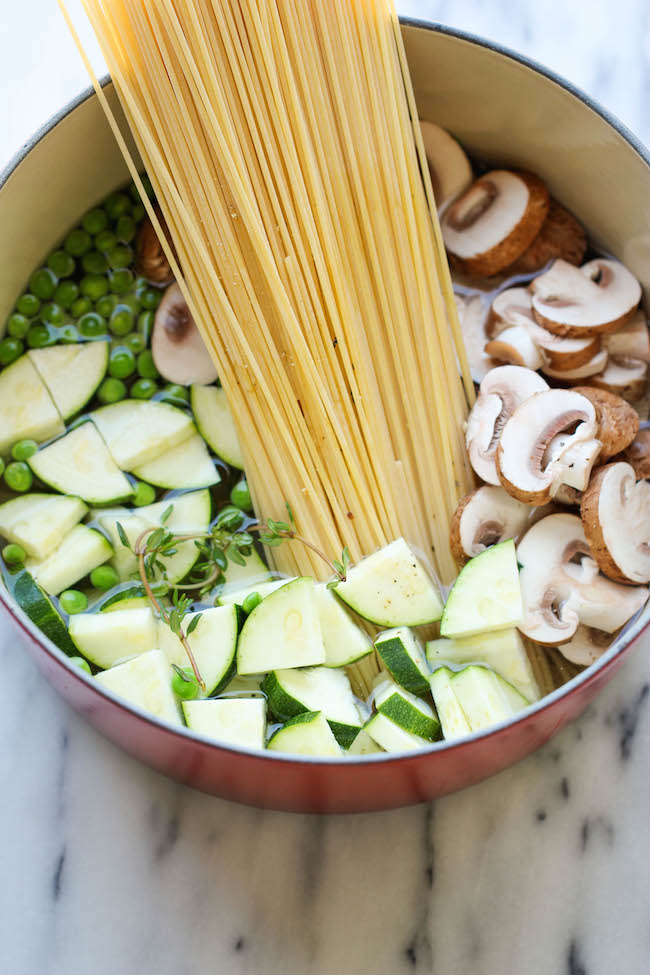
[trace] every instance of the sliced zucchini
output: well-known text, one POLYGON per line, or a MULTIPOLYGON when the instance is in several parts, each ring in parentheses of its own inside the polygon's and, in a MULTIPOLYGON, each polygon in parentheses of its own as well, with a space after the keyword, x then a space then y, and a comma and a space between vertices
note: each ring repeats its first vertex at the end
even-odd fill
POLYGON ((3 574, 7 589, 18 605, 32 622, 60 649, 69 656, 77 655, 77 649, 70 636, 63 619, 49 597, 35 581, 27 570, 23 568, 14 573, 4 568, 3 574))
POLYGON ((48 390, 63 419, 67 419, 82 409, 95 393, 106 372, 109 356, 109 344, 106 340, 93 342, 59 345, 53 347, 29 350, 28 355, 48 390))
POLYGON ((134 492, 132 485, 113 460, 100 434, 92 422, 85 422, 49 445, 41 449, 28 460, 31 469, 40 480, 63 494, 75 495, 92 504, 109 504, 130 498, 134 492))
POLYGON ((242 605, 247 596, 255 592, 263 599, 292 580, 283 578, 269 581, 265 581, 238 589, 225 591, 218 597, 220 605, 229 605, 234 603, 242 605))
POLYGON ((399 685, 414 694, 421 695, 429 693, 429 670, 422 645, 408 627, 399 627, 380 633, 375 641, 375 648, 387 669, 399 685))
POLYGON ((404 730, 428 741, 435 741, 440 735, 440 724, 431 707, 420 698, 410 693, 392 681, 386 681, 377 687, 374 699, 374 703, 376 710, 404 730))
POLYGON ((272 581, 272 574, 257 551, 254 548, 246 559, 245 565, 239 565, 229 560, 224 571, 224 581, 219 598, 229 597, 231 594, 236 597, 235 601, 239 602, 239 596, 242 590, 257 591, 258 584, 272 581))
POLYGON ((346 753, 349 756, 360 756, 377 753, 381 753, 385 750, 371 738, 365 730, 361 729, 348 749, 346 753))
POLYGON ((221 387, 200 385, 192 385, 191 390, 191 405, 197 427, 203 438, 214 452, 230 466, 243 470, 244 464, 241 448, 232 415, 225 392, 221 387))
POLYGON ((382 713, 376 712, 365 724, 363 730, 381 749, 387 752, 398 752, 416 750, 429 746, 430 742, 405 730, 382 713))
POLYGON ((281 721, 286 721, 304 712, 319 711, 325 716, 338 742, 344 750, 350 746, 359 732, 362 724, 348 678, 342 670, 325 667, 275 670, 268 674, 261 685, 261 690, 266 694, 271 712, 281 721))
POLYGON ((260 687, 263 679, 261 676, 245 677, 235 676, 220 693, 220 698, 238 695, 245 696, 258 696, 261 694, 260 687))
POLYGON ((487 665, 511 684, 530 702, 537 701, 541 696, 526 649, 520 634, 514 627, 469 637, 450 639, 442 638, 428 642, 426 648, 427 657, 432 668, 446 664, 465 665, 472 663, 482 663, 487 665))
POLYGON ((81 653, 100 668, 109 668, 123 661, 147 652, 156 648, 157 625, 150 607, 135 610, 124 610, 107 613, 87 613, 72 616, 69 623, 69 634, 74 644, 81 653))
POLYGON ((331 590, 327 589, 326 584, 316 584, 315 589, 315 597, 326 657, 326 666, 331 667, 342 667, 353 663, 368 655, 373 649, 371 637, 353 621, 344 607, 331 590))
POLYGON ((492 671, 480 665, 471 665, 454 674, 450 682, 457 699, 466 717, 472 731, 481 730, 506 720, 527 707, 529 702, 501 677, 492 671))
POLYGON ((204 441, 200 435, 195 433, 186 440, 145 464, 134 469, 133 474, 138 478, 157 487, 172 489, 195 489, 214 485, 220 482, 220 475, 208 452, 204 441))
POLYGON ((267 745, 268 749, 292 754, 323 757, 342 757, 342 752, 326 719, 320 712, 304 712, 290 720, 273 734, 267 745))
POLYGON ((65 429, 62 418, 51 396, 28 355, 23 355, 15 362, 0 372, 0 454, 6 454, 11 445, 22 439, 32 439, 39 443, 63 433, 65 429))
POLYGON ((430 684, 433 697, 445 740, 455 739, 471 733, 471 727, 455 694, 452 682, 453 673, 447 667, 440 667, 430 676, 430 684))
POLYGON ((94 607, 100 612, 112 612, 120 610, 128 610, 139 609, 152 606, 142 586, 130 586, 108 595, 107 598, 94 607))
POLYGON ((441 623, 441 635, 447 637, 465 637, 516 626, 522 622, 523 609, 514 541, 510 539, 487 549, 469 561, 461 571, 449 594, 444 610, 441 623))
POLYGON ((113 554, 113 548, 104 535, 82 524, 78 524, 66 535, 60 545, 42 561, 28 560, 25 567, 29 570, 40 586, 50 595, 57 595, 87 575, 95 568, 108 560, 113 554))
POLYGON ((31 493, 11 499, 0 506, 0 534, 8 540, 21 546, 30 557, 42 560, 61 544, 65 536, 87 513, 87 506, 77 497, 38 493, 31 493))
POLYGON ((365 558, 347 572, 347 581, 338 584, 335 591, 340 598, 362 617, 378 625, 387 627, 424 625, 440 619, 443 607, 439 589, 403 539, 399 538, 375 553, 365 558))
POLYGON ((99 430, 114 461, 122 470, 131 471, 153 460, 189 438, 196 431, 191 417, 180 409, 163 402, 128 399, 96 409, 90 415, 99 430))
POLYGON ((157 649, 153 649, 131 660, 113 667, 97 675, 94 679, 104 687, 145 711, 173 724, 182 725, 178 704, 171 687, 172 669, 164 653, 157 649))
MULTIPOLYGON (((238 614, 236 606, 232 605, 207 609, 198 613, 189 613, 183 620, 182 626, 184 634, 196 616, 201 616, 198 623, 187 639, 189 643, 202 678, 206 686, 206 696, 217 693, 228 684, 235 673, 235 655, 238 631, 238 614)), ((163 620, 159 620, 157 645, 166 653, 171 663, 183 668, 189 665, 187 653, 181 641, 163 620)))
POLYGON ((196 733, 223 743, 250 748, 264 749, 266 729, 266 700, 259 698, 238 698, 182 702, 182 708, 187 726, 196 733))
POLYGON ((305 577, 296 579, 267 596, 248 616, 240 634, 237 653, 237 672, 241 675, 264 673, 272 670, 307 666, 324 663, 325 653, 314 597, 314 587, 312 578, 305 577))
POLYGON ((98 524, 107 534, 113 546, 114 554, 111 560, 111 564, 118 574, 121 582, 138 577, 138 559, 132 550, 143 531, 155 525, 124 508, 108 509, 105 514, 99 511, 91 513, 96 516, 98 524), (117 526, 119 522, 132 548, 126 547, 121 540, 117 526))

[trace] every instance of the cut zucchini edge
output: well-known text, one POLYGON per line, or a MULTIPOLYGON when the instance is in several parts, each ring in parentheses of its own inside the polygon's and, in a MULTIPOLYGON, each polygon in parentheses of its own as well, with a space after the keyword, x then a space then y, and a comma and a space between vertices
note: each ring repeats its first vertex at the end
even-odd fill
POLYGON ((28 570, 20 569, 14 574, 4 567, 3 576, 9 593, 18 606, 43 635, 68 656, 76 656, 78 652, 62 617, 47 594, 34 580, 28 570))

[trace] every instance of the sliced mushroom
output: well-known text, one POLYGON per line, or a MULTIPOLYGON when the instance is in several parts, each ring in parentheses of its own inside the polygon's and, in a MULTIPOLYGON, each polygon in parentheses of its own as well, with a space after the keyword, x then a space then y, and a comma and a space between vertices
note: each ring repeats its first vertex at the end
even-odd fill
POLYGON ((637 481, 634 467, 624 462, 618 462, 604 466, 597 471, 583 497, 581 508, 581 514, 585 535, 601 571, 611 579, 630 585, 650 582, 650 483, 645 480, 637 481))
POLYGON ((560 258, 574 265, 580 265, 586 252, 587 242, 585 230, 575 216, 555 200, 551 198, 548 214, 537 237, 529 247, 508 270, 514 274, 527 274, 542 269, 552 260, 560 258))
POLYGON ((529 369, 509 365, 495 368, 486 375, 481 384, 478 397, 469 415, 466 432, 466 442, 472 467, 480 478, 489 484, 498 485, 499 481, 496 465, 496 454, 500 436, 504 426, 517 407, 531 396, 549 388, 543 378, 529 369))
POLYGON ((215 381, 217 374, 216 369, 181 291, 177 284, 173 284, 166 291, 156 312, 151 347, 154 363, 161 375, 169 382, 182 385, 199 384, 208 384, 215 381))
POLYGON ((549 193, 543 182, 531 173, 495 170, 483 175, 453 203, 447 208, 442 218, 442 228, 445 245, 453 261, 461 270, 487 277, 497 273, 514 262, 530 245, 541 229, 549 208, 549 193))
POLYGON ((589 399, 595 407, 598 421, 597 437, 601 444, 600 460, 605 461, 624 450, 632 443, 639 429, 639 417, 636 411, 621 397, 607 391, 587 386, 574 387, 574 391, 579 393, 589 399))
POLYGON ((452 519, 450 529, 450 543, 452 554, 458 563, 462 564, 480 553, 490 546, 507 539, 516 538, 530 525, 531 508, 510 497, 501 487, 482 486, 467 495, 459 504, 452 519))
POLYGON ((561 335, 578 336, 615 331, 623 327, 634 315, 641 299, 641 290, 638 280, 620 263, 612 260, 600 259, 589 262, 578 269, 560 258, 554 262, 550 269, 531 282, 533 312, 537 321, 552 332, 561 335))
POLYGON ((596 662, 613 642, 612 634, 586 626, 578 626, 575 634, 570 641, 559 646, 559 650, 565 658, 576 665, 586 667, 596 662))
POLYGON ((582 491, 576 489, 565 484, 560 484, 555 491, 553 497, 553 501, 562 505, 573 507, 579 507, 582 499, 582 491))
POLYGON ((570 444, 571 435, 566 433, 560 433, 552 439, 546 451, 544 458, 544 464, 545 468, 554 461, 560 463, 564 469, 559 480, 555 482, 551 490, 554 499, 560 487, 565 486, 581 492, 585 490, 589 482, 592 470, 601 452, 601 442, 596 438, 570 444))
MULTIPOLYGON (((152 284, 160 287, 169 285, 174 279, 174 275, 156 232, 148 216, 146 216, 141 225, 136 240, 136 266, 137 272, 152 284)), ((156 206, 156 213, 170 245, 172 246, 166 223, 160 210, 156 206)))
POLYGON ((623 328, 616 332, 610 334, 605 337, 605 343, 610 356, 617 356, 650 362, 650 333, 644 312, 640 309, 623 328))
POLYGON ((521 567, 519 576, 524 607, 524 619, 520 628, 525 635, 541 644, 556 646, 567 642, 574 636, 580 623, 610 633, 615 632, 643 606, 647 598, 647 589, 622 586, 602 575, 591 555, 580 518, 567 512, 551 515, 536 523, 526 534, 517 547, 517 558, 521 567))
POLYGON ((555 487, 565 482, 565 474, 574 461, 570 452, 577 445, 594 439, 597 427, 596 412, 592 402, 571 390, 553 389, 534 394, 518 406, 503 427, 496 453, 496 465, 499 479, 508 493, 527 504, 538 505, 550 501, 555 487), (567 434, 562 453, 553 459, 547 460, 547 451, 554 437, 563 433, 567 434))
POLYGON ((455 299, 459 314, 459 318, 470 369, 473 381, 479 384, 490 371, 501 364, 486 354, 484 350, 488 339, 486 329, 487 311, 480 296, 465 297, 455 294, 455 299))
POLYGON ((550 377, 567 383, 573 380, 585 379, 603 372, 607 366, 608 360, 608 354, 606 349, 602 349, 589 360, 583 364, 575 368, 558 370, 548 366, 543 366, 543 372, 550 377))
POLYGON ((646 394, 648 375, 648 364, 639 360, 628 358, 610 356, 604 370, 589 380, 591 385, 614 393, 629 401, 635 401, 642 398, 646 394))
POLYGON ((622 459, 634 468, 637 479, 650 478, 650 428, 641 429, 634 440, 623 453, 622 459))
POLYGON ((429 165, 435 199, 438 210, 442 209, 459 195, 472 183, 473 173, 470 161, 459 143, 446 130, 435 124, 427 121, 420 122, 424 145, 429 165))
POLYGON ((523 325, 516 325, 502 331, 485 345, 485 353, 494 358, 509 364, 521 366, 536 371, 544 364, 544 357, 536 345, 531 335, 529 328, 523 325))

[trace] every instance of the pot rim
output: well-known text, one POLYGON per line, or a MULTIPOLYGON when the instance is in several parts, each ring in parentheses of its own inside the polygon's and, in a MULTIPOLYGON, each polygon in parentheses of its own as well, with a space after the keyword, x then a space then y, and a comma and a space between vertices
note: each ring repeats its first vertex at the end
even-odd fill
MULTIPOLYGON (((346 768, 411 761, 432 761, 437 753, 454 749, 460 752, 482 739, 497 735, 518 724, 522 724, 571 694, 578 688, 596 681, 604 670, 650 626, 650 603, 598 660, 572 679, 527 708, 523 717, 515 717, 456 740, 437 742, 417 751, 396 755, 389 753, 355 757, 333 758, 292 755, 218 743, 183 726, 176 727, 129 703, 119 696, 95 683, 94 679, 69 662, 68 656, 47 638, 12 599, 7 591, 0 588, 0 604, 25 634, 51 658, 65 667, 71 677, 83 683, 98 697, 105 698, 134 717, 168 734, 188 739, 215 752, 223 752, 293 765, 324 766, 346 768)), ((507 47, 469 32, 416 18, 401 17, 401 25, 444 35, 484 48, 528 68, 569 93, 601 118, 627 142, 650 168, 650 152, 637 137, 614 115, 574 84, 542 64, 507 47)), ((33 148, 70 114, 96 93, 90 85, 48 119, 19 149, 0 172, 0 191, 33 148)), ((103 89, 112 82, 107 74, 99 81, 103 89)))

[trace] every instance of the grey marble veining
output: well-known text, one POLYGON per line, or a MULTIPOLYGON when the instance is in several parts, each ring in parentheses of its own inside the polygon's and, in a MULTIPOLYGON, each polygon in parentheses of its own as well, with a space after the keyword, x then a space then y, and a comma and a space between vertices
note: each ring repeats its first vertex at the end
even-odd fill
MULTIPOLYGON (((429 805, 389 813, 335 818, 268 813, 222 802, 175 785, 122 754, 69 712, 37 673, 0 620, 0 782, 0 972, 4 975, 199 975, 317 975, 412 972, 423 975, 645 975, 650 969, 650 644, 647 639, 585 716, 527 761, 470 790, 429 805)), ((482 33, 539 58, 591 91, 645 138, 649 138, 650 10, 645 0, 515 3, 498 0, 457 0, 453 3, 401 0, 400 9, 482 33)), ((0 153, 5 159, 37 123, 86 82, 50 0, 31 0, 3 11, 0 38, 0 86, 10 97, 0 111, 0 153)))

